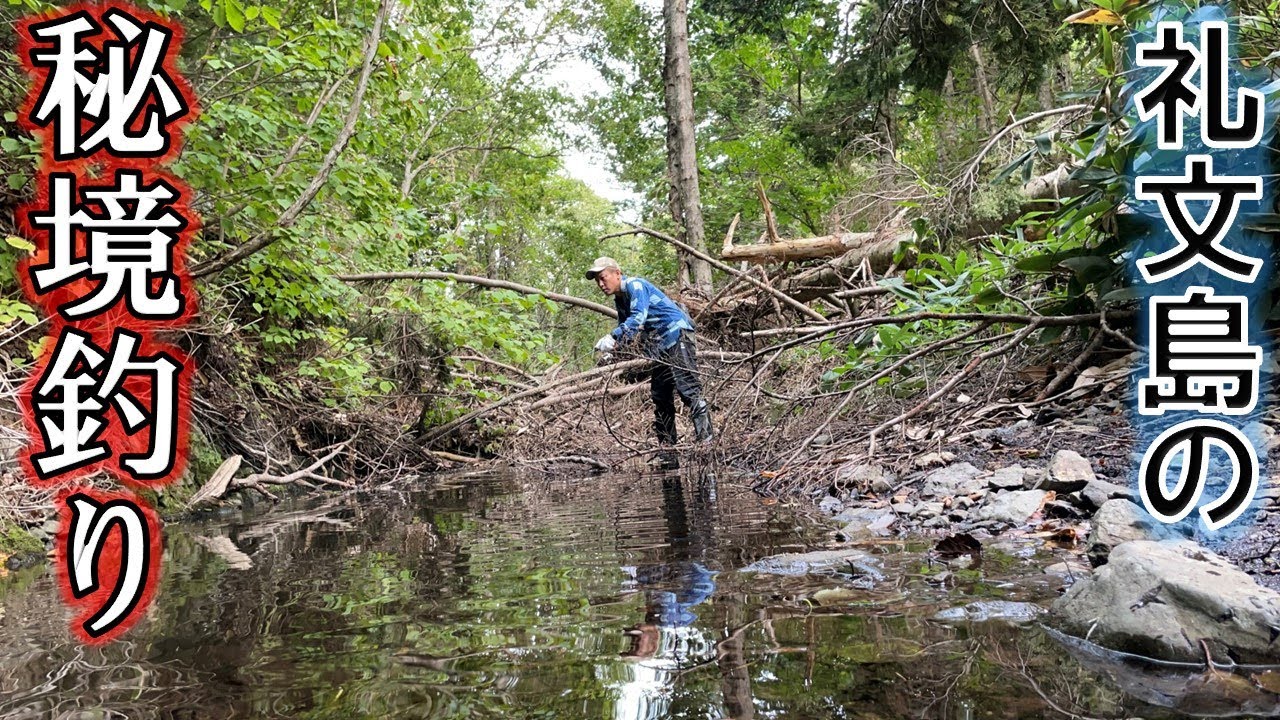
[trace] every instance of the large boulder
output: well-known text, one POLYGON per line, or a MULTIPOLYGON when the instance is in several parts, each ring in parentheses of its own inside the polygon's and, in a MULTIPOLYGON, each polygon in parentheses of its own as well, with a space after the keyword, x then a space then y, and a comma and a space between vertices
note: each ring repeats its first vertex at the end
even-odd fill
POLYGON ((1180 537, 1171 527, 1156 520, 1134 503, 1121 499, 1107 500, 1092 519, 1093 527, 1086 542, 1086 553, 1091 563, 1096 567, 1105 563, 1113 548, 1122 543, 1137 540, 1159 540, 1180 537))
POLYGON ((971 494, 986 488, 986 482, 979 479, 983 473, 967 461, 953 464, 933 471, 925 476, 921 493, 925 496, 941 497, 971 494))
POLYGON ((1258 585, 1248 575, 1214 553, 1186 540, 1158 542, 1140 540, 1123 543, 1113 549, 1108 563, 1088 577, 1078 581, 1052 606, 1052 621, 1059 629, 1112 649, 1170 661, 1204 661, 1206 647, 1219 662, 1272 663, 1280 660, 1280 593, 1258 585))

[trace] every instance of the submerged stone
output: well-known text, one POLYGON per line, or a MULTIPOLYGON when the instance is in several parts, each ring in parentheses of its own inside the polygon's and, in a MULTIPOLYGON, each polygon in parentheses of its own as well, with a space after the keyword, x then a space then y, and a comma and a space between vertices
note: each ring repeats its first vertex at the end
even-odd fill
POLYGON ((850 549, 827 550, 804 553, 787 553, 763 558, 742 568, 739 572, 795 576, 811 574, 835 574, 868 577, 875 580, 883 579, 883 575, 880 569, 880 561, 865 551, 849 548, 850 549))
POLYGON ((943 610, 933 616, 934 620, 945 622, 978 622, 999 621, 1022 624, 1034 622, 1047 611, 1043 608, 1031 603, 993 600, 974 602, 964 606, 943 610))

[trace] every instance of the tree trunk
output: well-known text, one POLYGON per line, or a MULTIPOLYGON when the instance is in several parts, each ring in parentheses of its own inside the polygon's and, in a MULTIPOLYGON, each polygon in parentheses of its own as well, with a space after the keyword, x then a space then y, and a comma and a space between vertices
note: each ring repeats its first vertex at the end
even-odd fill
MULTIPOLYGON (((665 58, 663 70, 667 133, 669 200, 671 214, 676 225, 683 229, 683 240, 690 246, 705 252, 705 235, 701 207, 694 130, 694 114, 687 20, 687 0, 664 0, 665 40, 665 58)), ((691 276, 693 288, 709 297, 712 292, 711 265, 683 252, 680 257, 682 282, 688 283, 691 276)))
POLYGON ((974 74, 977 91, 982 104, 983 110, 979 118, 979 127, 982 134, 988 136, 993 132, 996 121, 996 103, 989 86, 984 62, 978 44, 973 44, 970 48, 970 53, 975 65, 974 74))

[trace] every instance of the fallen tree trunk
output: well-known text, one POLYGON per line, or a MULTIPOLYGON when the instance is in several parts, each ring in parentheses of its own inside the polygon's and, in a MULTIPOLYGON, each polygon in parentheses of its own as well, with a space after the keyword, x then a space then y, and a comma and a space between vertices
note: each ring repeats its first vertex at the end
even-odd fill
MULTIPOLYGON (((724 258, 758 263, 781 262, 792 259, 834 258, 829 263, 803 271, 782 281, 777 289, 801 302, 807 302, 840 289, 842 276, 867 261, 875 273, 884 273, 891 266, 899 247, 913 239, 913 231, 898 226, 874 233, 851 233, 775 243, 770 245, 736 246, 722 254, 724 258), (783 246, 802 248, 810 254, 804 258, 786 256, 794 250, 783 246), (830 251, 825 254, 818 254, 819 250, 830 251)), ((953 233, 954 237, 967 238, 994 232, 1014 221, 1021 214, 1037 208, 1040 203, 1055 202, 1078 193, 1081 186, 1069 177, 1075 168, 1063 165, 1044 175, 1034 178, 1023 186, 1023 204, 1016 214, 993 220, 975 220, 953 233)))
POLYGON ((727 261, 744 261, 755 264, 777 263, 839 256, 851 251, 865 248, 885 239, 881 233, 870 232, 852 233, 847 232, 824 236, 791 240, 782 240, 773 243, 750 245, 738 245, 726 248, 720 258, 727 261))
POLYGON ((409 279, 416 280, 450 280, 497 289, 505 289, 524 294, 541 296, 553 301, 593 311, 611 318, 617 319, 616 309, 580 298, 507 281, 484 277, 437 271, 399 271, 395 272, 357 274, 337 276, 339 280, 350 283, 368 281, 409 279))

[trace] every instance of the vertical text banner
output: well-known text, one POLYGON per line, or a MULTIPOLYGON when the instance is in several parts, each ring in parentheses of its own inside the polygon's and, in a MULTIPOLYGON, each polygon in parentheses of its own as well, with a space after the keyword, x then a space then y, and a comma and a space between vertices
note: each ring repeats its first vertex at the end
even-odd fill
POLYGON ((187 186, 163 170, 178 154, 183 129, 196 115, 195 97, 175 66, 183 37, 179 24, 121 2, 79 4, 22 20, 17 27, 20 59, 31 78, 31 88, 18 116, 21 125, 43 142, 43 160, 36 174, 34 199, 17 210, 17 227, 36 248, 18 271, 25 294, 48 318, 43 352, 19 397, 30 442, 19 458, 29 483, 57 489, 60 524, 55 555, 62 593, 74 612, 73 631, 85 642, 107 642, 124 632, 139 619, 154 595, 160 567, 161 539, 159 517, 133 490, 161 487, 177 480, 185 467, 189 417, 190 359, 161 335, 189 321, 196 305, 184 255, 198 228, 187 186), (90 476, 114 478, 125 490, 108 493, 88 486, 90 476))
POLYGON ((1151 7, 1150 16, 1133 33, 1132 73, 1125 90, 1129 98, 1135 151, 1130 167, 1132 190, 1128 205, 1141 227, 1130 257, 1134 283, 1146 296, 1141 332, 1148 355, 1137 369, 1138 489, 1145 509, 1160 522, 1197 524, 1210 535, 1246 526, 1258 495, 1267 449, 1259 422, 1269 348, 1262 331, 1270 309, 1270 244, 1264 229, 1274 185, 1264 150, 1273 138, 1275 84, 1268 85, 1265 72, 1247 70, 1236 57, 1237 28, 1221 7, 1206 6, 1193 11, 1171 4, 1151 7))

